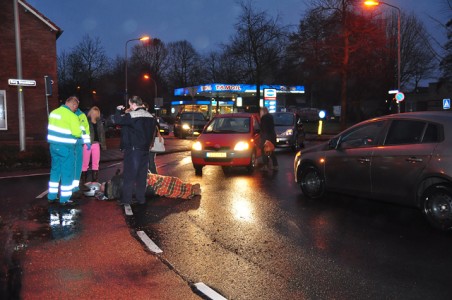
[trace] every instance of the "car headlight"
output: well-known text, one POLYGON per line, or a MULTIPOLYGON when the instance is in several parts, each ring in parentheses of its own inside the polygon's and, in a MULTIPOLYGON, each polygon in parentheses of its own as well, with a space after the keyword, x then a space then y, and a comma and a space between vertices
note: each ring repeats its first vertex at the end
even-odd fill
POLYGON ((281 134, 281 135, 285 136, 289 136, 293 135, 293 129, 287 129, 286 131, 281 134))
POLYGON ((196 151, 200 151, 202 150, 202 146, 201 142, 197 141, 196 142, 192 144, 192 150, 196 151))
POLYGON ((183 124, 182 125, 182 129, 187 130, 191 129, 190 128, 190 125, 185 123, 183 124))
POLYGON ((242 151, 247 150, 249 149, 249 145, 248 142, 245 142, 241 141, 237 143, 234 148, 235 151, 242 151))

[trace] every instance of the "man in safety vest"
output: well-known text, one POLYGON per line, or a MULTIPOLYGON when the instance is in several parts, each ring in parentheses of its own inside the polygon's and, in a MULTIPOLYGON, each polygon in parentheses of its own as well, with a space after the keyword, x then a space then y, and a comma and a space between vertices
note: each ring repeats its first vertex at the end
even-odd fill
MULTIPOLYGON (((86 115, 79 108, 74 112, 78 117, 80 124, 80 128, 82 132, 82 136, 81 137, 82 141, 75 144, 75 158, 74 165, 75 167, 74 172, 73 189, 73 193, 77 193, 80 189, 79 184, 80 186, 80 178, 82 170, 83 156, 83 144, 86 144, 88 151, 91 147, 90 138, 90 129, 88 121, 86 115)), ((82 190, 86 191, 90 189, 83 186, 82 185, 82 190)), ((83 182, 83 185, 86 183, 87 182, 83 182)))
POLYGON ((71 205, 75 204, 71 199, 72 193, 75 167, 75 145, 82 142, 81 136, 82 132, 80 128, 80 122, 75 112, 78 108, 79 102, 78 97, 72 96, 66 100, 65 104, 54 110, 49 114, 48 129, 48 134, 47 138, 49 145, 51 157, 51 165, 48 195, 48 200, 52 203, 56 201, 58 194, 60 189, 60 204, 65 205, 71 205))

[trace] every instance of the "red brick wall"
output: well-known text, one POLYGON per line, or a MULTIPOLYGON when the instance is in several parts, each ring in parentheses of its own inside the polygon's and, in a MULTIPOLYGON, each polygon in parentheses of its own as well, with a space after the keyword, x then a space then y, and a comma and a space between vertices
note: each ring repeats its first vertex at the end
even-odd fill
MULTIPOLYGON (((57 32, 51 30, 49 26, 19 4, 19 14, 21 33, 22 71, 24 79, 36 80, 36 87, 23 87, 25 126, 25 135, 27 140, 42 140, 46 138, 47 114, 44 78, 45 75, 51 76, 54 81, 53 88, 53 95, 48 97, 49 103, 49 112, 59 106, 57 83, 56 42, 57 32)), ((14 9, 12 0, 1 0, 0 5, 0 47, 0 90, 6 90, 8 130, 0 130, 0 143, 4 141, 19 140, 18 86, 8 86, 8 78, 17 78, 15 37, 14 24, 14 9)))

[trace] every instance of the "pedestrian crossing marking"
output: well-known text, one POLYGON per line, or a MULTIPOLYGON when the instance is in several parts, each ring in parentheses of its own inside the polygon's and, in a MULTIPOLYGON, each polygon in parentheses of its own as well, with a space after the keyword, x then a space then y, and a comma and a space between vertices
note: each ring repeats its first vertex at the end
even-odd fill
POLYGON ((443 99, 443 109, 450 109, 450 99, 443 99))

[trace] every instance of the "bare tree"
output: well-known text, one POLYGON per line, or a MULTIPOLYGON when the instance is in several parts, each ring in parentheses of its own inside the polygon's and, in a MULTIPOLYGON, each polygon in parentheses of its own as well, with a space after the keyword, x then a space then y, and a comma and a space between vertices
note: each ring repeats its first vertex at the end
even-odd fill
POLYGON ((151 74, 156 80, 162 77, 163 70, 167 63, 168 54, 168 50, 165 43, 160 40, 155 38, 151 42, 147 43, 140 44, 135 46, 132 51, 132 55, 131 59, 132 63, 139 65, 144 66, 147 71, 151 73, 151 74))
POLYGON ((84 105, 89 106, 92 104, 93 96, 93 92, 96 87, 96 81, 100 79, 108 70, 109 65, 109 61, 102 46, 99 38, 92 38, 87 34, 77 46, 68 54, 64 52, 58 57, 59 72, 62 79, 61 84, 67 85, 61 88, 63 91, 77 93, 84 105))
POLYGON ((184 40, 170 43, 168 45, 168 64, 166 74, 168 82, 174 87, 182 87, 191 86, 202 83, 201 77, 200 56, 189 42, 184 40))
POLYGON ((273 81, 272 75, 281 62, 287 35, 284 27, 279 24, 279 17, 273 19, 269 17, 265 11, 257 11, 252 6, 252 1, 241 3, 242 12, 235 26, 236 30, 235 35, 231 37, 227 50, 242 67, 235 71, 242 72, 242 77, 247 79, 248 82, 256 84, 257 92, 255 102, 256 107, 259 107, 260 92, 260 85, 265 81, 273 81))

